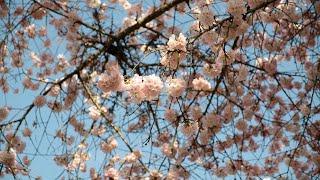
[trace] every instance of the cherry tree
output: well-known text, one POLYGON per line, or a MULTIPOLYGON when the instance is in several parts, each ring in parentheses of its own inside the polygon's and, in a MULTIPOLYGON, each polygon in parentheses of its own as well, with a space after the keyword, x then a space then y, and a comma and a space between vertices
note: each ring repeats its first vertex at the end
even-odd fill
POLYGON ((315 0, 79 0, 0 0, 0 147, 0 172, 2 177, 24 178, 95 179, 211 179, 221 178, 252 179, 258 178, 295 179, 315 179, 320 177, 320 13, 320 2, 315 0), (40 173, 46 163, 54 165, 55 177, 40 173))

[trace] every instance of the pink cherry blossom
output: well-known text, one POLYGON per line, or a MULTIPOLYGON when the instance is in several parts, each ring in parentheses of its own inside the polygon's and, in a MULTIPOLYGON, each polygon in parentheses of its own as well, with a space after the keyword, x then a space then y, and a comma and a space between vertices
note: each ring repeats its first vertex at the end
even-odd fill
POLYGON ((46 98, 45 97, 40 95, 41 96, 37 96, 34 100, 34 102, 33 102, 35 106, 39 107, 43 107, 46 103, 46 98))
POLYGON ((118 180, 120 177, 119 172, 114 168, 111 167, 106 169, 105 168, 104 175, 106 178, 111 178, 115 180, 118 180))
POLYGON ((143 77, 143 89, 146 99, 147 100, 149 101, 154 99, 159 96, 160 93, 163 87, 163 83, 160 78, 160 77, 154 75, 154 74, 152 75, 151 75, 143 77))
POLYGON ((138 151, 133 151, 133 152, 125 156, 125 159, 124 159, 126 163, 132 163, 136 162, 140 157, 141 159, 141 153, 138 151))
POLYGON ((100 6, 101 2, 100 0, 86 0, 89 7, 94 8, 98 8, 100 6))
POLYGON ((106 64, 106 73, 103 74, 99 76, 98 85, 98 87, 102 89, 104 92, 117 91, 122 91, 124 88, 124 79, 119 69, 118 65, 114 62, 108 62, 108 64, 106 64))
POLYGON ((23 136, 28 137, 30 137, 32 133, 32 132, 29 128, 25 128, 23 131, 23 136))
POLYGON ((193 88, 196 90, 203 91, 209 91, 211 89, 211 85, 209 81, 205 80, 203 77, 200 77, 195 79, 192 81, 193 88))
POLYGON ((130 79, 128 84, 127 85, 127 91, 128 89, 130 95, 133 99, 134 101, 139 102, 146 100, 150 101, 153 100, 159 96, 161 91, 163 87, 163 83, 160 77, 153 75, 143 76, 143 77, 136 75, 134 75, 134 77, 130 79))
POLYGON ((180 79, 170 79, 166 82, 168 82, 168 89, 167 87, 169 95, 173 97, 178 97, 182 94, 186 87, 186 82, 184 80, 180 79))
POLYGON ((0 121, 2 121, 6 119, 8 117, 9 113, 10 112, 8 107, 1 107, 0 110, 0 121))
POLYGON ((16 153, 14 149, 10 149, 9 151, 0 151, 0 163, 5 165, 9 167, 14 167, 16 163, 16 153))
POLYGON ((164 54, 160 62, 161 62, 161 64, 172 69, 176 69, 185 57, 186 55, 186 49, 187 41, 185 37, 181 32, 177 38, 176 37, 174 34, 170 36, 168 43, 167 41, 167 46, 165 47, 164 54))
POLYGON ((62 179, 90 178, 94 180, 113 179, 215 179, 223 178, 266 179, 304 179, 317 178, 320 173, 320 132, 319 109, 320 69, 319 55, 320 31, 320 2, 312 0, 220 0, 162 0, 144 1, 122 0, 86 0, 79 2, 65 0, 53 1, 29 1, 25 4, 17 0, 0 0, 0 27, 1 31, 0 56, 0 175, 3 179, 14 178, 19 179, 48 177, 47 171, 35 171, 46 159, 56 162, 50 170, 62 179))
POLYGON ((116 140, 117 139, 110 137, 112 138, 109 138, 106 142, 102 142, 101 145, 101 150, 104 152, 108 153, 115 149, 116 147, 117 149, 118 144, 116 140))

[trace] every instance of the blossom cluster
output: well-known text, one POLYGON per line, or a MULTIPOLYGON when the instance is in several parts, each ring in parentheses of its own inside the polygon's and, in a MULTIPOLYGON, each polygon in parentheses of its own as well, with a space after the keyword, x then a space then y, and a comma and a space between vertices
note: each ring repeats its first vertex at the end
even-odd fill
POLYGON ((128 81, 128 83, 126 84, 126 88, 132 100, 138 103, 144 100, 146 100, 150 101, 156 99, 160 94, 163 87, 163 83, 159 76, 153 75, 144 76, 140 76, 136 74, 128 81))
POLYGON ((177 79, 169 79, 167 80, 168 88, 167 86, 168 94, 173 97, 177 97, 181 96, 184 91, 185 91, 187 84, 183 79, 175 78, 177 79))
POLYGON ((52 1, 30 1, 27 8, 13 1, 0 0, 0 26, 6 40, 0 42, 0 137, 0 162, 2 166, 0 176, 11 174, 19 179, 21 174, 33 177, 32 160, 42 155, 43 139, 50 143, 47 152, 53 153, 56 164, 64 168, 63 176, 76 179, 85 174, 88 168, 92 180, 109 179, 182 179, 197 178, 197 173, 215 179, 242 176, 246 179, 273 176, 280 179, 296 178, 305 180, 319 177, 320 171, 319 141, 320 137, 319 105, 320 73, 319 49, 320 23, 320 1, 302 0, 225 0, 221 1, 209 0, 154 0, 153 4, 148 1, 112 0, 86 0, 78 4, 68 0, 52 1), (28 104, 12 102, 10 98, 16 94, 25 95, 32 90, 35 94, 28 104), (96 163, 98 158, 89 158, 92 152, 104 156, 103 162, 96 163), (30 149, 36 152, 28 157, 30 149), (39 132, 43 136, 38 139, 39 132))
POLYGON ((9 151, 0 151, 0 163, 9 167, 14 167, 16 163, 16 153, 14 149, 10 149, 9 151))
POLYGON ((124 88, 124 78, 120 72, 118 64, 115 62, 110 61, 105 65, 106 69, 106 72, 100 75, 99 78, 97 86, 105 93, 113 91, 122 91, 124 88))
POLYGON ((202 77, 201 77, 194 79, 192 82, 193 86, 195 90, 204 91, 209 91, 211 89, 211 85, 209 81, 206 80, 202 77))
POLYGON ((160 61, 160 63, 166 67, 173 69, 174 69, 178 68, 181 62, 185 59, 187 50, 187 41, 185 36, 184 36, 181 32, 177 38, 176 37, 174 34, 170 36, 168 43, 167 41, 167 46, 165 46, 163 51, 162 53, 163 55, 160 61))
POLYGON ((116 148, 117 148, 118 144, 115 138, 112 137, 110 138, 105 142, 102 142, 100 146, 101 146, 101 150, 106 153, 109 153, 116 148))
POLYGON ((9 108, 7 107, 1 107, 0 110, 0 121, 4 120, 5 119, 6 119, 9 114, 9 108))

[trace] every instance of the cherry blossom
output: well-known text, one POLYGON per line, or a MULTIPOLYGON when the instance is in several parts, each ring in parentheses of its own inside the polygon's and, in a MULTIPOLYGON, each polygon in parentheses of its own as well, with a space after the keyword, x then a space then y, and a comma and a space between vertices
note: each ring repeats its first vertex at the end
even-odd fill
POLYGON ((166 82, 168 82, 168 94, 173 97, 178 97, 182 94, 186 87, 186 82, 182 79, 170 79, 166 82))
POLYGON ((87 0, 87 3, 89 7, 94 8, 98 8, 100 6, 101 2, 100 0, 87 0))
POLYGON ((143 90, 145 94, 146 100, 152 100, 159 96, 160 93, 163 87, 163 83, 159 77, 154 75, 151 75, 143 77, 143 90))
POLYGON ((195 90, 204 91, 209 91, 211 89, 211 85, 210 82, 209 82, 202 77, 198 77, 200 78, 197 78, 192 81, 193 87, 195 90))
POLYGON ((119 91, 123 90, 124 86, 124 79, 122 75, 119 71, 119 69, 118 65, 114 62, 108 62, 110 63, 106 64, 106 70, 107 72, 99 76, 98 85, 98 87, 102 89, 105 92, 115 91, 119 91))
POLYGON ((184 58, 185 58, 186 54, 186 49, 187 41, 185 37, 181 32, 177 38, 176 37, 173 33, 170 37, 168 42, 167 43, 166 51, 162 53, 166 54, 161 58, 161 64, 165 66, 173 69, 177 68, 184 58))
POLYGON ((207 0, 165 0, 143 1, 118 0, 52 1, 48 0, 34 1, 0 0, 0 157, 0 174, 3 179, 48 178, 47 171, 39 171, 39 164, 49 163, 55 179, 208 179, 320 179, 319 139, 320 87, 319 37, 320 33, 320 2, 312 0, 225 0, 221 1, 207 0))
POLYGON ((14 149, 10 149, 9 151, 0 151, 0 163, 5 165, 9 167, 14 167, 16 163, 16 153, 14 149))
POLYGON ((9 114, 9 112, 10 112, 8 107, 1 107, 0 110, 0 121, 4 120, 5 119, 6 119, 9 114))
POLYGON ((45 105, 46 103, 46 98, 43 96, 37 96, 34 101, 34 105, 38 107, 41 107, 45 105))
POLYGON ((117 148, 118 144, 116 140, 117 139, 111 138, 109 138, 106 142, 102 142, 101 145, 101 147, 102 151, 107 153, 112 151, 113 149, 117 148))
POLYGON ((119 173, 116 169, 111 167, 112 168, 109 168, 105 169, 104 176, 107 178, 108 177, 116 180, 119 179, 119 173))
POLYGON ((163 83, 161 79, 153 74, 154 75, 143 76, 135 75, 130 79, 128 85, 127 83, 127 88, 130 95, 136 102, 140 102, 144 100, 148 100, 149 101, 153 100, 158 97, 163 87, 163 83))

